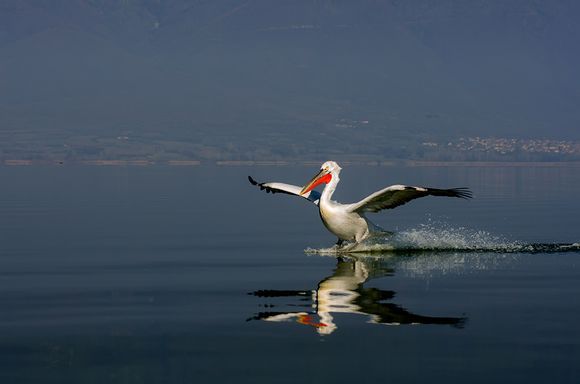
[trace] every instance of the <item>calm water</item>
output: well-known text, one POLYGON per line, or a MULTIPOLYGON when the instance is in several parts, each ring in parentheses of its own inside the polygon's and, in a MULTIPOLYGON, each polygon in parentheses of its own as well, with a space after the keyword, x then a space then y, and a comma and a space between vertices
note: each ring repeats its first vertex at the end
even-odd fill
POLYGON ((234 168, 160 167, 1 167, 0 172, 0 379, 1 383, 40 383, 363 382, 442 382, 577 383, 580 378, 580 251, 556 247, 520 252, 522 244, 541 243, 555 244, 580 242, 580 168, 416 168, 344 167, 336 200, 352 202, 379 188, 397 183, 446 187, 470 186, 475 193, 473 201, 429 197, 372 217, 377 224, 405 235, 408 241, 441 247, 489 247, 487 252, 436 251, 338 258, 304 253, 305 248, 321 249, 336 241, 323 227, 314 206, 294 197, 264 194, 247 183, 246 176, 304 184, 316 171, 315 167, 280 167, 234 168))

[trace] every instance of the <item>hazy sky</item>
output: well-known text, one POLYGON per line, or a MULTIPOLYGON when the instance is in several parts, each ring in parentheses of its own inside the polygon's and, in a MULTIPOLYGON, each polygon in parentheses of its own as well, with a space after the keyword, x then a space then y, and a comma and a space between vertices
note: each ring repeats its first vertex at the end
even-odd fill
POLYGON ((323 0, 228 0, 224 1, 146 0, 3 0, 0 9, 0 131, 23 132, 35 138, 93 135, 145 134, 171 140, 196 140, 201 136, 217 141, 283 137, 290 142, 319 134, 332 136, 334 124, 341 119, 369 120, 368 131, 375 135, 451 137, 475 135, 580 139, 580 82, 579 77, 580 3, 573 0, 532 1, 396 0, 327 1, 323 0))

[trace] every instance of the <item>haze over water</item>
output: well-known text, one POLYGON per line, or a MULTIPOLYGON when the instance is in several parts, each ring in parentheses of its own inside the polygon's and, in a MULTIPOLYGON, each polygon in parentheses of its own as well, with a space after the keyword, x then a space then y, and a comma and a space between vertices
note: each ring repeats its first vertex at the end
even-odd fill
POLYGON ((155 161, 192 160, 212 163, 218 160, 411 160, 580 161, 580 99, 579 2, 571 0, 531 1, 385 0, 329 1, 297 0, 281 3, 268 0, 161 0, 87 0, 67 1, 3 0, 0 9, 0 160, 68 161, 72 162, 112 160, 155 161), (461 149, 483 142, 492 140, 486 151, 461 149))
MULTIPOLYGON (((0 381, 21 383, 106 382, 116 383, 181 382, 409 382, 461 380, 467 382, 576 383, 579 376, 580 338, 580 288, 579 251, 572 249, 525 252, 439 250, 336 257, 304 253, 306 248, 328 248, 336 241, 324 228, 313 205, 291 196, 266 194, 247 183, 246 175, 302 185, 317 167, 0 167, 3 186, 0 190, 0 306, 0 381)), ((424 241, 462 240, 466 244, 571 244, 580 242, 578 230, 580 177, 577 168, 379 167, 345 166, 335 198, 344 202, 355 201, 384 186, 399 183, 440 187, 470 186, 474 193, 472 201, 431 197, 417 200, 397 209, 371 215, 376 224, 398 232, 423 236, 424 241)))

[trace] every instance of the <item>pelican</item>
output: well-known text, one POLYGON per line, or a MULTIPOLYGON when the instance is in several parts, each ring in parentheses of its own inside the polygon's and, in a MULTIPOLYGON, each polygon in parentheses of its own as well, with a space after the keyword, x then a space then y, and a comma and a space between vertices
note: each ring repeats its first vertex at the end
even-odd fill
POLYGON ((433 324, 450 325, 457 328, 462 328, 467 320, 466 318, 450 317, 435 317, 416 314, 409 311, 397 304, 385 301, 393 299, 396 295, 395 291, 378 289, 374 287, 364 287, 367 282, 376 279, 394 275, 395 271, 383 260, 371 259, 364 257, 351 256, 347 258, 338 258, 336 267, 331 275, 323 279, 317 284, 315 289, 307 290, 259 290, 249 294, 268 300, 279 299, 290 300, 286 304, 287 310, 280 310, 283 303, 279 301, 274 305, 266 305, 267 310, 257 313, 248 320, 261 320, 273 322, 284 322, 294 320, 300 324, 313 326, 320 335, 329 335, 338 329, 339 318, 334 314, 345 313, 360 315, 367 317, 366 323, 392 325, 404 325, 433 324), (310 306, 310 310, 304 309, 310 306))
POLYGON ((471 191, 467 188, 440 189, 400 185, 393 185, 380 190, 355 203, 343 204, 333 201, 332 196, 340 180, 339 176, 342 168, 335 161, 328 161, 323 163, 319 172, 303 187, 277 182, 271 182, 259 183, 250 176, 248 176, 250 183, 269 193, 282 193, 299 196, 308 200, 318 206, 320 217, 326 228, 338 238, 337 246, 342 246, 345 241, 356 244, 361 242, 370 236, 377 233, 389 233, 375 224, 366 217, 366 213, 395 208, 417 198, 428 196, 443 196, 467 199, 472 197, 471 191), (321 193, 313 189, 322 184, 325 185, 321 193))

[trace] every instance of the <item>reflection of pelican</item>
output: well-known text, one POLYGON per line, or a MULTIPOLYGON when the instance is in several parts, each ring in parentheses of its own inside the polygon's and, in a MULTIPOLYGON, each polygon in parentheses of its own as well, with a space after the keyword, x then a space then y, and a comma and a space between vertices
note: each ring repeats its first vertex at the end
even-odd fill
POLYGON ((336 162, 328 161, 323 164, 319 173, 313 177, 311 181, 302 188, 297 186, 276 182, 258 183, 249 176, 250 182, 269 192, 276 193, 284 193, 303 197, 319 206, 320 217, 327 229, 338 237, 337 245, 341 245, 345 241, 351 241, 360 242, 373 233, 384 231, 366 218, 365 214, 369 212, 377 212, 384 209, 391 209, 404 204, 414 199, 430 195, 465 198, 471 198, 471 193, 467 188, 439 189, 398 185, 393 185, 376 192, 356 203, 348 204, 341 204, 330 200, 338 184, 341 168, 336 162), (325 184, 322 194, 312 189, 321 184, 325 184))
MULTIPOLYGON (((286 312, 278 311, 260 312, 250 319, 277 322, 295 320, 299 323, 315 327, 320 335, 329 334, 335 331, 338 327, 332 314, 341 313, 347 313, 363 315, 369 315, 369 323, 394 325, 409 324, 444 324, 462 328, 465 319, 453 317, 434 317, 418 315, 409 312, 402 307, 392 303, 384 303, 395 296, 395 292, 363 287, 364 283, 371 279, 392 275, 393 270, 384 266, 379 260, 345 259, 339 259, 333 274, 319 282, 317 290, 305 291, 262 290, 250 293, 256 296, 266 298, 299 297, 299 302, 288 305, 302 307, 303 310, 286 312)), ((276 307, 271 304, 267 307, 276 307)))

